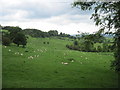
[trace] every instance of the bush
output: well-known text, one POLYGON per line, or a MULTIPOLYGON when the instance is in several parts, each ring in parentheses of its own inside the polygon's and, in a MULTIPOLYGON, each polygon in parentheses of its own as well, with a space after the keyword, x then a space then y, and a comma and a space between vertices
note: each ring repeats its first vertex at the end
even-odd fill
POLYGON ((80 48, 80 47, 76 45, 66 45, 67 48, 74 50, 78 50, 79 52, 80 48))
POLYGON ((7 37, 3 37, 2 40, 2 44, 6 46, 9 46, 11 42, 11 40, 7 37))
POLYGON ((92 51, 93 52, 97 52, 96 48, 94 47, 92 51))
POLYGON ((74 45, 78 45, 78 41, 74 41, 74 45))
POLYGON ((86 52, 89 52, 93 50, 93 42, 89 40, 85 40, 83 43, 83 46, 85 47, 83 47, 86 52))
POLYGON ((69 48, 69 45, 67 43, 66 47, 69 48))
POLYGON ((102 50, 101 46, 98 46, 97 49, 98 52, 102 52, 102 50))

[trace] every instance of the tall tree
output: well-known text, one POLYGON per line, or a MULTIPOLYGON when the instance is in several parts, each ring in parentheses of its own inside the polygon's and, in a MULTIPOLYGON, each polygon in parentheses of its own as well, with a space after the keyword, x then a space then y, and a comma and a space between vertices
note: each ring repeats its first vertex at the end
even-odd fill
POLYGON ((58 35, 58 31, 56 30, 52 30, 48 31, 49 35, 52 36, 57 36, 58 35))
POLYGON ((91 19, 93 19, 95 23, 95 25, 99 26, 98 25, 101 27, 99 31, 100 32, 107 30, 110 32, 112 30, 113 32, 113 30, 115 31, 114 35, 115 33, 115 39, 114 43, 116 48, 115 55, 114 54, 115 58, 115 59, 112 64, 112 65, 116 71, 120 71, 120 1, 116 2, 115 1, 111 2, 104 2, 100 1, 96 2, 80 2, 80 0, 78 0, 74 2, 73 5, 73 6, 78 8, 82 10, 93 10, 94 12, 91 17, 91 19))
POLYGON ((13 41, 16 45, 17 43, 17 46, 22 45, 23 45, 24 48, 27 43, 27 38, 23 33, 19 32, 18 32, 15 37, 13 41))
POLYGON ((10 36, 11 41, 13 41, 13 40, 18 32, 21 32, 22 30, 20 27, 16 26, 17 27, 11 26, 6 26, 1 29, 3 29, 7 30, 11 33, 9 34, 10 36))

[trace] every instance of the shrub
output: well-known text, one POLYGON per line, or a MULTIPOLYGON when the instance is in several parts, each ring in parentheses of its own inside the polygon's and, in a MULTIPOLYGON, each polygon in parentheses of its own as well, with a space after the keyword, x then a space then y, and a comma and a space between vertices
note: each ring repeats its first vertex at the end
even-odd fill
POLYGON ((2 37, 2 44, 6 46, 9 46, 11 42, 11 40, 7 37, 2 37))
POLYGON ((85 40, 83 43, 83 44, 85 51, 89 52, 93 50, 93 42, 89 40, 85 40))
POLYGON ((98 52, 101 52, 102 50, 101 46, 98 46, 97 49, 98 52))
POLYGON ((74 45, 78 45, 78 41, 74 41, 74 45))
POLYGON ((66 47, 69 48, 69 45, 67 43, 66 47))

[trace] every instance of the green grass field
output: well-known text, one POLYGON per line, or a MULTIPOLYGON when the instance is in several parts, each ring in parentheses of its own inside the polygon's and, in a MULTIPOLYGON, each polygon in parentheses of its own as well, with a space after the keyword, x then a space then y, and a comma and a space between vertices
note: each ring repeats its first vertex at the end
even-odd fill
POLYGON ((26 48, 18 47, 17 46, 13 44, 10 46, 4 47, 6 46, 2 46, 2 58, 3 78, 3 88, 113 88, 118 87, 118 78, 117 73, 116 73, 110 69, 110 66, 111 60, 114 60, 113 53, 105 53, 107 52, 101 53, 82 52, 78 51, 70 50, 65 47, 66 45, 71 43, 71 41, 66 40, 62 40, 55 38, 29 38, 28 40, 28 44, 26 48), (49 44, 43 44, 43 42, 49 42, 49 44), (63 63, 69 63, 67 64, 61 64, 63 63))

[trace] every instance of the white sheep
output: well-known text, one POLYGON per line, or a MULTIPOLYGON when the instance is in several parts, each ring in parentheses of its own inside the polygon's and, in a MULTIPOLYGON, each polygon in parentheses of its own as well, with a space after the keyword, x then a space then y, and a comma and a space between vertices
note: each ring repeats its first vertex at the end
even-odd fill
POLYGON ((64 63, 66 65, 69 63, 66 63, 68 62, 64 63))
POLYGON ((39 57, 39 55, 36 56, 39 57))
POLYGON ((33 56, 29 56, 31 57, 28 57, 28 59, 33 59, 33 56))
POLYGON ((70 61, 73 62, 74 62, 74 60, 70 61))
POLYGON ((63 62, 60 63, 67 65, 69 63, 65 62, 66 63, 63 62))
MULTIPOLYGON (((19 54, 19 52, 15 52, 15 54, 19 54)), ((22 54, 22 53, 21 52, 21 54, 22 54)))
POLYGON ((33 59, 33 56, 30 56, 31 59, 33 59))
POLYGON ((36 57, 36 55, 33 56, 36 57))
POLYGON ((36 50, 39 51, 39 49, 36 50))
POLYGON ((68 54, 64 53, 64 57, 65 56, 68 54))
POLYGON ((39 51, 44 52, 42 50, 39 51))

